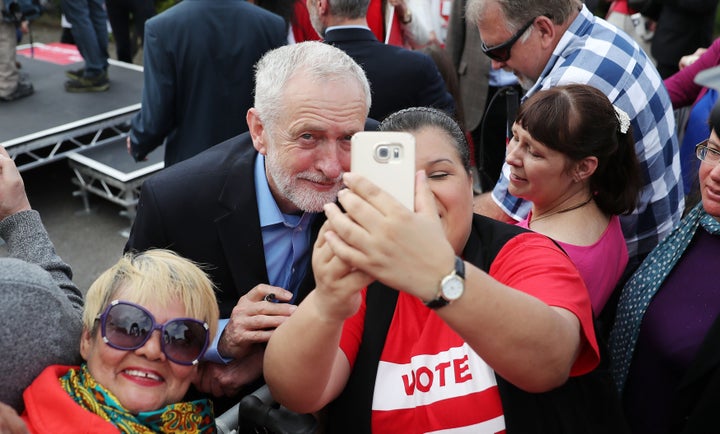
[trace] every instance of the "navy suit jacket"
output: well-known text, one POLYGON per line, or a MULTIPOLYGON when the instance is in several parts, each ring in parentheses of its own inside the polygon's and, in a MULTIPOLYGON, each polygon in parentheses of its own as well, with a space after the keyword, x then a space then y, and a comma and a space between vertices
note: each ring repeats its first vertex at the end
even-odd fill
POLYGON ((167 138, 165 153, 166 166, 182 161, 212 146, 248 130, 245 118, 247 111, 253 104, 254 75, 253 66, 264 53, 287 43, 287 32, 283 18, 243 0, 184 0, 146 22, 144 41, 144 85, 141 110, 132 120, 131 138, 135 160, 141 160, 167 138))
MULTIPOLYGON (((167 248, 185 257, 211 267, 206 270, 217 287, 217 296, 222 318, 228 318, 239 298, 258 284, 268 281, 254 182, 254 166, 257 152, 253 147, 249 133, 244 133, 211 148, 195 157, 164 169, 143 183, 136 216, 125 250, 141 251, 150 248, 167 248)), ((298 304, 315 285, 309 265, 297 299, 298 304)), ((312 243, 323 220, 324 214, 319 214, 312 226, 312 243)))
MULTIPOLYGON (((239 298, 258 284, 269 282, 266 265, 255 190, 254 165, 258 154, 252 144, 250 134, 246 132, 214 146, 192 158, 162 170, 145 181, 142 186, 137 212, 125 250, 143 251, 152 248, 167 248, 187 258, 208 266, 206 270, 218 289, 216 293, 222 318, 228 318, 239 298)), ((295 303, 299 304, 315 285, 310 262, 297 294, 295 303)), ((311 247, 325 218, 324 213, 320 213, 311 226, 311 247)), ((364 130, 377 130, 378 122, 367 118, 364 130)))
POLYGON ((340 28, 331 30, 325 33, 325 42, 343 50, 363 68, 371 85, 372 101, 369 117, 381 121, 388 115, 403 108, 422 106, 436 107, 455 117, 455 104, 436 65, 430 57, 423 53, 381 43, 369 29, 355 28, 340 28))

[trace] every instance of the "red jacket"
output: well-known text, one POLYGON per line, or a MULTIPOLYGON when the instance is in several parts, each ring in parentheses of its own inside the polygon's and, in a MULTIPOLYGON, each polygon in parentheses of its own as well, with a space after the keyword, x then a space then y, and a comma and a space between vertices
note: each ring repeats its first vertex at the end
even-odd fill
POLYGON ((25 409, 21 416, 31 433, 76 434, 117 434, 121 432, 112 423, 85 409, 75 402, 61 386, 58 379, 67 373, 73 366, 52 365, 44 369, 41 373, 23 393, 25 409))

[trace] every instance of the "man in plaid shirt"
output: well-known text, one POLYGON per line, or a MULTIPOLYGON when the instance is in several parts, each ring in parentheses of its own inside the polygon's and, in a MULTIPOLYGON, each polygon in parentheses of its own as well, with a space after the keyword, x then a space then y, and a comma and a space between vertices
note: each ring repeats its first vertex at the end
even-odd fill
MULTIPOLYGON (((680 163, 673 111, 667 92, 657 71, 646 55, 630 37, 605 21, 596 17, 578 0, 469 0, 466 18, 477 24, 483 42, 482 51, 491 58, 493 68, 512 69, 527 92, 525 98, 540 90, 567 83, 589 84, 603 91, 614 104, 629 115, 644 184, 636 210, 630 215, 621 218, 630 258, 627 270, 632 271, 679 220, 684 206, 684 194, 680 180, 680 163)), ((530 210, 530 203, 510 195, 507 191, 509 167, 506 163, 501 177, 492 192, 478 196, 475 208, 477 212, 503 220, 524 218, 530 210)))

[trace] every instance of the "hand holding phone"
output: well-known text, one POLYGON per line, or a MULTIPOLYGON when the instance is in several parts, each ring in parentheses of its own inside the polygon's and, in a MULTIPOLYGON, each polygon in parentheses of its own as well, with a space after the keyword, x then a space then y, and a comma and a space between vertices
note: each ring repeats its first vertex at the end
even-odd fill
POLYGON ((394 197, 409 209, 414 210, 415 144, 415 139, 410 133, 402 132, 390 132, 362 131, 353 135, 351 142, 351 171, 364 176, 394 197))

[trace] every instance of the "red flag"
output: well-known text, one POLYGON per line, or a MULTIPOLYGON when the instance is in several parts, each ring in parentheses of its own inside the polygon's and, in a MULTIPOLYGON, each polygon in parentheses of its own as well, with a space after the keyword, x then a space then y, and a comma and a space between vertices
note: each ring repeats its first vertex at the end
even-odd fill
POLYGON ((369 4, 368 11, 366 17, 369 27, 379 41, 384 41, 384 35, 385 33, 382 6, 382 0, 371 0, 369 4))

